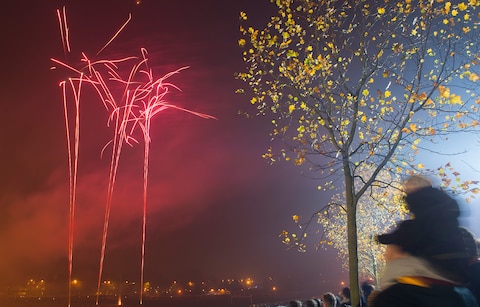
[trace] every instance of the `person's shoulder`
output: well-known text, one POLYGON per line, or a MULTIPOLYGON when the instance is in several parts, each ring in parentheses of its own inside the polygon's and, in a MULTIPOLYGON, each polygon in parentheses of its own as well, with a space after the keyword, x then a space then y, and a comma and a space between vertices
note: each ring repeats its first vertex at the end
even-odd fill
POLYGON ((414 292, 412 292, 412 288, 404 284, 396 283, 383 290, 379 291, 374 295, 373 302, 373 306, 404 306, 414 292))
POLYGON ((466 307, 471 305, 465 303, 468 295, 463 295, 461 292, 462 287, 440 286, 425 287, 408 284, 397 283, 378 293, 373 300, 372 307, 380 307, 387 306, 391 307, 400 306, 423 307, 431 306, 442 307, 466 307))

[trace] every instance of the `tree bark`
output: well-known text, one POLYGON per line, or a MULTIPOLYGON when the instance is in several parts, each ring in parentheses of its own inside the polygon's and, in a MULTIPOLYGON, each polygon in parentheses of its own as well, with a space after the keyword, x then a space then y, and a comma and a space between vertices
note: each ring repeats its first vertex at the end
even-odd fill
POLYGON ((355 196, 354 180, 347 162, 344 165, 345 182, 346 192, 347 220, 347 228, 348 250, 349 260, 348 258, 349 268, 349 277, 351 300, 352 306, 360 306, 360 289, 359 284, 358 263, 357 240, 357 231, 356 214, 357 200, 355 196))

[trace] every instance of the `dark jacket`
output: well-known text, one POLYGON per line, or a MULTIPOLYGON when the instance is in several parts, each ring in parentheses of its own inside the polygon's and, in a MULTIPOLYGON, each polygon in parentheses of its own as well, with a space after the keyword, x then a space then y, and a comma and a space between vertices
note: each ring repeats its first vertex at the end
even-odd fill
POLYGON ((438 189, 431 187, 426 187, 409 194, 405 199, 410 210, 414 215, 414 219, 403 221, 394 232, 382 235, 378 237, 379 242, 385 244, 395 244, 401 246, 404 251, 414 256, 421 257, 427 259, 443 274, 450 279, 459 282, 466 282, 467 278, 467 269, 469 258, 465 245, 462 232, 459 226, 458 219, 460 212, 457 202, 446 193, 438 189))
POLYGON ((438 189, 432 187, 428 187, 416 191, 408 195, 405 199, 410 210, 414 215, 414 219, 404 222, 411 228, 412 236, 408 238, 409 242, 406 251, 416 256, 448 258, 467 257, 461 253, 465 253, 462 234, 459 228, 458 219, 460 211, 457 202, 446 193, 438 189))
POLYGON ((401 283, 397 283, 380 292, 373 297, 371 307, 429 307, 433 306, 438 307, 479 307, 471 292, 466 287, 457 287, 449 285, 437 285, 423 286, 401 283))
POLYGON ((472 264, 469 268, 469 284, 468 286, 471 291, 476 298, 480 306, 480 261, 475 262, 477 263, 472 264))

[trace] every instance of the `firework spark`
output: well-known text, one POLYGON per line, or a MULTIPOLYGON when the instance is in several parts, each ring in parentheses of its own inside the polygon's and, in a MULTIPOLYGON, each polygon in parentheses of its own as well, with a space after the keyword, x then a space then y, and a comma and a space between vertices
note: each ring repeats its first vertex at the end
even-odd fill
MULTIPOLYGON (((111 158, 103 229, 98 278, 96 304, 98 304, 105 254, 109 222, 115 183, 123 145, 127 144, 132 146, 143 141, 144 146, 143 177, 143 204, 140 291, 140 304, 143 304, 143 294, 147 213, 147 200, 151 123, 156 115, 168 109, 183 111, 209 120, 215 117, 206 114, 197 112, 169 103, 166 97, 172 90, 180 90, 175 85, 167 81, 167 79, 189 67, 183 67, 157 78, 148 64, 148 51, 141 47, 139 56, 131 56, 118 59, 109 59, 91 60, 84 52, 80 60, 85 66, 77 68, 64 61, 52 58, 54 63, 65 68, 75 75, 60 83, 62 87, 68 151, 70 176, 70 194, 69 241, 69 294, 68 307, 70 303, 73 263, 73 236, 74 232, 76 193, 80 132, 79 126, 81 94, 82 90, 85 86, 92 87, 97 94, 99 100, 109 114, 107 126, 113 126, 113 136, 110 142, 101 150, 102 154, 111 146, 111 158), (68 107, 71 98, 75 107, 73 137, 71 130, 71 122, 68 107), (141 140, 137 139, 137 135, 141 135, 141 140)), ((70 48, 65 8, 57 11, 63 48, 65 53, 70 52, 70 48)), ((127 20, 107 43, 100 50, 96 55, 101 54, 126 26, 131 19, 130 15, 127 20)))

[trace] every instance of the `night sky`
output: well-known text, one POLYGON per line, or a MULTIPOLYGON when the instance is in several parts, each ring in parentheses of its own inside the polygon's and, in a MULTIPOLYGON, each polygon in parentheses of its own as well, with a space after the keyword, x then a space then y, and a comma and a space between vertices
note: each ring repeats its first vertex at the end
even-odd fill
MULTIPOLYGON (((184 66, 191 66, 169 80, 183 90, 169 96, 172 103, 215 116, 217 120, 207 120, 177 111, 165 111, 153 120, 147 222, 145 280, 154 282, 251 277, 259 281, 267 276, 310 292, 337 291, 347 275, 341 268, 334 251, 311 251, 303 254, 287 249, 278 236, 282 229, 293 229, 292 214, 311 215, 323 199, 315 181, 302 175, 301 169, 289 164, 270 165, 261 156, 270 145, 268 117, 242 117, 238 111, 252 111, 248 97, 235 94, 235 89, 245 85, 234 79, 234 73, 243 69, 242 51, 237 44, 239 37, 239 11, 246 11, 255 20, 266 22, 274 9, 268 0, 142 1, 139 6, 133 0, 89 1, 11 1, 1 7, 2 71, 0 86, 0 174, 0 282, 1 286, 21 284, 30 278, 59 281, 68 279, 68 164, 61 88, 57 85, 68 74, 62 69, 51 70, 51 57, 65 61, 55 9, 66 5, 72 51, 68 56, 69 61, 78 61, 81 50, 93 57, 126 20, 130 12, 133 18, 116 39, 98 58, 138 55, 141 47, 145 47, 157 77, 184 66)), ((96 287, 110 157, 101 155, 102 147, 113 137, 106 124, 108 115, 99 101, 86 94, 81 107, 81 133, 73 263, 73 276, 96 287)), ((123 148, 112 206, 103 279, 122 280, 139 280, 142 206, 142 144, 123 148)))
MULTIPOLYGON (((30 278, 66 282, 68 274, 68 232, 69 186, 68 161, 61 90, 58 85, 68 74, 65 69, 52 69, 52 58, 65 60, 56 13, 56 9, 66 5, 72 51, 67 57, 69 62, 78 62, 81 51, 93 57, 132 14, 129 24, 98 58, 114 58, 139 54, 141 47, 148 49, 150 62, 157 77, 184 66, 190 67, 169 80, 183 90, 167 97, 174 104, 214 116, 216 120, 203 119, 183 112, 167 111, 158 115, 153 122, 148 199, 145 280, 154 282, 251 277, 255 280, 263 280, 268 276, 293 289, 303 289, 310 295, 339 290, 341 281, 347 281, 347 272, 343 271, 334 250, 309 251, 303 254, 287 248, 278 236, 282 229, 295 230, 291 215, 310 216, 327 197, 315 188, 318 183, 302 174, 300 168, 284 163, 270 165, 261 156, 271 144, 269 135, 271 118, 239 115, 240 111, 254 112, 247 96, 235 94, 235 89, 246 85, 234 78, 234 73, 243 70, 242 51, 238 46, 240 11, 246 11, 252 23, 266 23, 275 9, 267 0, 145 0, 138 4, 133 0, 83 1, 56 1, 9 1, 0 11, 1 54, 0 95, 0 286, 23 284, 30 278)), ((101 154, 102 149, 112 138, 111 129, 106 126, 108 115, 100 101, 87 91, 81 106, 81 133, 73 263, 73 276, 96 288, 110 158, 101 154)), ((143 146, 125 147, 122 152, 111 212, 103 278, 115 280, 139 280, 142 224, 142 186, 143 146)), ((479 223, 469 225, 480 235, 479 223)))

